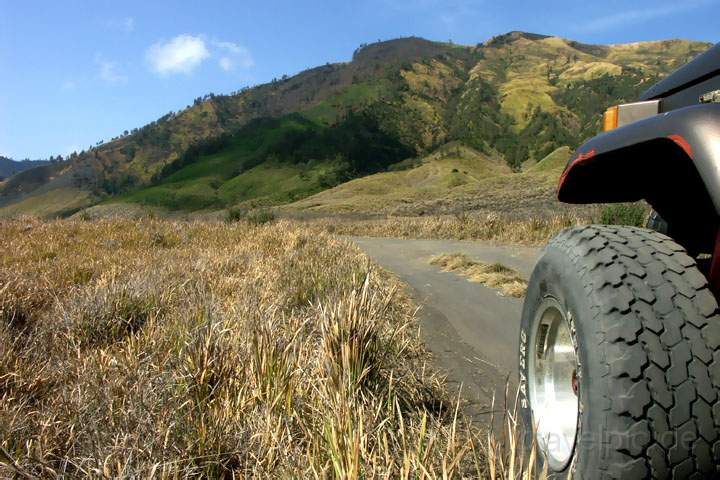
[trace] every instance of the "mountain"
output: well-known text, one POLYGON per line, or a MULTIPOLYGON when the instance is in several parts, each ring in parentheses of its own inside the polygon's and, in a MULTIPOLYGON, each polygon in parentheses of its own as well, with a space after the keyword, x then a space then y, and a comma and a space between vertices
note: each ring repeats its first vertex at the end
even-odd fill
POLYGON ((556 37, 513 31, 472 47, 408 37, 359 47, 349 62, 322 66, 228 95, 207 95, 180 112, 171 112, 154 122, 86 152, 71 155, 66 161, 18 174, 0 186, 0 215, 23 213, 63 216, 96 203, 126 202, 178 210, 219 209, 235 205, 284 204, 300 201, 351 180, 392 170, 418 168, 440 158, 432 154, 452 143, 471 158, 487 158, 509 171, 517 171, 563 147, 572 148, 598 131, 600 114, 607 105, 632 100, 653 83, 707 48, 707 43, 675 40, 615 45, 589 45, 556 37))
POLYGON ((0 181, 1 181, 15 174, 28 169, 47 164, 49 162, 40 160, 33 161, 29 160, 15 161, 6 157, 0 156, 0 181))

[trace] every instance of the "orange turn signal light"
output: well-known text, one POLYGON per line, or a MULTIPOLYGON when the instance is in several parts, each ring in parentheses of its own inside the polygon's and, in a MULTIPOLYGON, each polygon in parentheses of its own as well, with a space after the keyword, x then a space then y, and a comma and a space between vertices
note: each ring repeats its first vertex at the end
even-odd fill
POLYGON ((605 132, 616 129, 618 126, 618 118, 619 106, 614 106, 609 108, 604 112, 603 117, 603 132, 605 132))

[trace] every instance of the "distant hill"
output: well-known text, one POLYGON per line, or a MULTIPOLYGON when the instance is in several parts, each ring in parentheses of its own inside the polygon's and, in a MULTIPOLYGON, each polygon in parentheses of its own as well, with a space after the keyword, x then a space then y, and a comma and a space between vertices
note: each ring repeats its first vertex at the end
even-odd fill
POLYGON ((473 158, 490 159, 510 172, 535 163, 562 147, 573 148, 598 131, 600 114, 606 106, 635 98, 645 89, 710 46, 706 43, 674 40, 616 45, 589 45, 553 36, 512 32, 473 46, 435 42, 412 37, 360 46, 349 62, 325 65, 229 95, 207 95, 180 112, 175 112, 91 150, 72 155, 66 161, 18 175, 0 185, 0 214, 33 213, 65 215, 97 203, 127 202, 176 210, 220 209, 236 205, 275 205, 296 202, 348 181, 394 169, 399 162, 410 168, 428 168, 426 160, 449 144, 458 145, 473 158))
POLYGON ((15 161, 6 157, 0 156, 0 181, 24 170, 47 164, 47 161, 30 161, 32 160, 15 161))

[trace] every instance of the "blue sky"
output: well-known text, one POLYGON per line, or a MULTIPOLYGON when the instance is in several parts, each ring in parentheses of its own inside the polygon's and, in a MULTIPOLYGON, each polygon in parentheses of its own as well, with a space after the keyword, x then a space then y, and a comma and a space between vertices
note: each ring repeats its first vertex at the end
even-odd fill
POLYGON ((557 35, 589 43, 612 43, 677 38, 720 42, 717 20, 720 0, 626 1, 579 2, 575 0, 519 1, 458 0, 254 1, 172 1, 158 0, 34 1, 0 0, 0 154, 17 158, 44 158, 85 148, 101 139, 105 140, 192 103, 193 98, 209 92, 225 93, 328 62, 347 61, 358 44, 412 35, 464 44, 477 44, 494 35, 514 30, 557 35))

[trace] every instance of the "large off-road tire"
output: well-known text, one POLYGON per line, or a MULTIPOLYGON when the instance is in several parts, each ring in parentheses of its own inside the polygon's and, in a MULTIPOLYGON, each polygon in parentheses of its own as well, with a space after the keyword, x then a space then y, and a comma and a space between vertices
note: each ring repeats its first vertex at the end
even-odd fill
POLYGON ((553 478, 609 478, 628 479, 651 478, 720 478, 720 317, 717 303, 704 277, 682 247, 663 234, 642 228, 597 225, 567 229, 550 241, 531 277, 523 311, 520 338, 520 397, 526 453, 536 444, 540 468, 546 467, 553 478))

